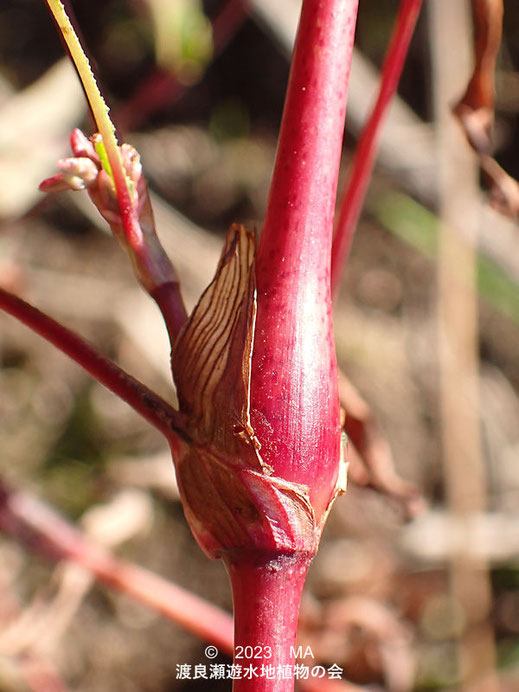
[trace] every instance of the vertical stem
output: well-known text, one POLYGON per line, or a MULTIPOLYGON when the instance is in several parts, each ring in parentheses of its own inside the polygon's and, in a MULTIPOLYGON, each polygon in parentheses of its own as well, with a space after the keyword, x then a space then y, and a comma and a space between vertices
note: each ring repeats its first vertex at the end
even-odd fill
POLYGON ((362 132, 357 145, 349 173, 344 195, 341 202, 339 218, 336 227, 332 251, 331 283, 333 295, 337 292, 342 269, 346 263, 361 209, 374 165, 382 126, 396 90, 423 0, 401 0, 393 33, 381 71, 381 81, 378 95, 369 119, 362 132))
POLYGON ((262 447, 261 454, 277 476, 309 486, 313 505, 319 518, 327 506, 334 489, 338 468, 340 440, 340 427, 335 350, 333 342, 329 275, 333 219, 347 95, 347 88, 357 10, 357 0, 304 0, 290 76, 275 167, 257 261, 258 308, 252 367, 251 394, 251 421, 262 447))
POLYGON ((242 677, 234 681, 233 692, 291 692, 295 687, 292 673, 286 678, 280 675, 281 666, 287 666, 293 673, 294 655, 300 601, 303 586, 311 557, 306 555, 288 555, 258 554, 254 552, 226 561, 232 587, 235 618, 235 635, 234 639, 235 655, 234 662, 242 667, 242 677))
MULTIPOLYGON (((481 447, 478 390, 477 294, 475 290, 476 266, 476 248, 479 206, 476 161, 448 107, 463 90, 471 68, 468 47, 471 25, 467 3, 448 0, 434 0, 430 5, 436 112, 438 125, 439 187, 441 225, 438 264, 438 320, 440 355, 440 398, 444 469, 448 504, 454 520, 467 526, 486 505, 486 479, 481 447)), ((487 562, 461 550, 453 556, 450 567, 450 582, 452 598, 463 608, 467 624, 461 637, 458 655, 459 673, 463 687, 492 672, 494 667, 493 633, 488 623, 491 596, 487 562)), ((494 689, 490 680, 488 690, 494 689)))

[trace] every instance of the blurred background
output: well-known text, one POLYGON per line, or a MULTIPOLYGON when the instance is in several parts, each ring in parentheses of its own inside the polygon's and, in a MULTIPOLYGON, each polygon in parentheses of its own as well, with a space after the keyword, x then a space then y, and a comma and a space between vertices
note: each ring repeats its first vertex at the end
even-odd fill
MULTIPOLYGON (((465 0, 425 2, 395 102, 381 137, 380 153, 334 314, 339 365, 367 402, 391 448, 398 474, 418 486, 426 501, 420 512, 372 487, 353 484, 335 506, 310 573, 302 606, 300 639, 324 664, 341 666, 346 679, 367 690, 518 690, 519 686, 519 243, 515 221, 493 212, 475 161, 447 108, 462 95, 471 72, 471 14, 465 0), (455 285, 458 274, 475 277, 469 289, 455 285)), ((226 228, 236 220, 261 229, 298 14, 299 1, 177 0, 73 0, 73 10, 121 135, 139 150, 153 194, 159 235, 179 272, 190 308, 212 277, 226 228)), ((137 287, 126 257, 82 192, 42 196, 37 183, 56 172, 56 160, 69 155, 68 134, 77 125, 90 135, 93 127, 80 89, 43 0, 2 0, 0 11, 0 283, 71 327, 172 403, 167 335, 154 304, 137 287)), ((2 482, 42 498, 119 556, 145 566, 230 611, 231 600, 223 565, 205 559, 189 533, 176 490, 173 467, 164 440, 132 411, 44 341, 0 312, 0 470, 2 482)), ((0 691, 73 689, 82 692, 230 689, 230 682, 178 680, 176 665, 206 663, 203 642, 126 596, 98 585, 80 569, 46 560, 20 542, 0 534, 0 691), (27 662, 36 661, 52 673, 54 687, 39 686, 27 673, 27 662)), ((350 91, 341 180, 343 186, 359 132, 369 111, 398 5, 397 0, 361 0, 350 91)), ((498 64, 495 132, 496 158, 512 176, 519 177, 519 5, 505 0, 504 36, 498 64)))

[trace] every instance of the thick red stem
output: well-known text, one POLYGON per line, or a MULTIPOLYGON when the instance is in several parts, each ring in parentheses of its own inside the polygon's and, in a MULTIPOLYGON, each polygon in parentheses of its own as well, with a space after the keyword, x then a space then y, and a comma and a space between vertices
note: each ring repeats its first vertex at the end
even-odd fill
POLYGON ((397 87, 421 6, 423 0, 402 0, 399 9, 391 41, 383 64, 380 88, 377 99, 369 119, 359 139, 351 166, 345 191, 340 206, 340 213, 335 233, 332 251, 331 285, 333 295, 337 292, 342 270, 347 260, 356 226, 374 165, 381 128, 397 87))
POLYGON ((105 386, 134 409, 156 428, 165 435, 174 452, 177 448, 178 435, 184 436, 184 427, 182 415, 160 397, 99 352, 76 334, 23 300, 0 287, 0 309, 13 316, 51 343, 79 364, 99 382, 105 386))
POLYGON ((291 71, 275 167, 257 261, 258 309, 252 366, 251 399, 251 421, 261 445, 261 455, 281 478, 307 485, 316 514, 320 518, 333 492, 338 471, 340 428, 335 351, 332 331, 329 270, 335 199, 344 124, 348 81, 357 12, 357 0, 305 0, 303 6, 291 71))
POLYGON ((242 676, 234 681, 233 692, 289 692, 295 688, 293 676, 285 677, 281 674, 282 669, 293 672, 298 616, 302 590, 311 557, 307 555, 289 555, 259 554, 254 552, 226 562, 232 586, 235 617, 234 662, 242 667, 242 676))

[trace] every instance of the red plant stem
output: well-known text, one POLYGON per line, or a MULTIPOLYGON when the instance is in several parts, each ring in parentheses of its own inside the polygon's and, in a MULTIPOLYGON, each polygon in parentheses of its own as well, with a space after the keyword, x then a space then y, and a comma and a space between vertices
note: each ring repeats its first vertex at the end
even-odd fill
POLYGON ((183 301, 176 273, 168 257, 160 244, 154 230, 152 235, 146 234, 140 220, 137 204, 132 198, 125 172, 122 165, 117 165, 119 161, 118 152, 111 147, 107 147, 106 151, 112 171, 124 234, 137 277, 144 288, 154 299, 165 321, 172 348, 182 327, 187 319, 187 314, 183 301), (161 268, 165 268, 168 279, 164 280, 161 268))
POLYGON ((202 639, 212 642, 228 655, 232 653, 232 618, 228 614, 178 586, 163 579, 143 568, 118 559, 109 552, 89 540, 51 508, 28 494, 10 491, 0 480, 0 529, 48 557, 73 560, 95 575, 100 581, 129 595, 169 618, 202 639))
POLYGON ((269 679, 266 668, 277 672, 280 666, 293 666, 300 597, 312 555, 284 555, 250 553, 226 562, 232 587, 235 616, 235 653, 234 662, 243 668, 243 677, 234 681, 233 692, 287 692, 293 689, 294 681, 281 678, 269 679), (249 669, 250 677, 246 676, 249 669))
POLYGON ((342 270, 347 260, 356 226, 374 165, 381 127, 397 87, 421 6, 423 0, 401 0, 391 41, 382 68, 380 88, 376 102, 368 121, 359 139, 351 166, 345 191, 340 206, 340 213, 334 237, 332 252, 331 285, 333 294, 337 294, 342 270))
POLYGON ((171 348, 175 343, 179 333, 188 318, 181 294, 179 282, 167 282, 157 286, 157 287, 149 290, 149 294, 156 303, 162 315, 168 334, 171 348))
POLYGON ((333 342, 329 274, 335 200, 357 8, 357 0, 306 0, 303 5, 290 76, 275 167, 257 261, 258 308, 252 365, 251 392, 251 422, 261 445, 261 456, 273 467, 275 474, 287 480, 307 485, 318 521, 328 504, 337 478, 340 443, 340 427, 335 350, 333 342))
POLYGON ((54 670, 44 661, 30 653, 24 655, 22 660, 18 662, 21 674, 25 681, 28 689, 32 690, 32 692, 68 692, 69 689, 58 676, 54 670))
POLYGON ((133 408, 166 437, 175 452, 178 444, 178 435, 185 437, 183 419, 180 413, 164 400, 103 355, 73 332, 12 293, 0 288, 0 308, 16 318, 55 346, 75 361, 97 380, 133 408))
MULTIPOLYGON (((257 255, 257 317, 252 360, 250 416, 263 460, 272 467, 275 476, 307 487, 315 514, 316 531, 335 490, 340 458, 340 425, 336 359, 332 330, 329 273, 335 199, 347 95, 347 75, 350 67, 358 0, 304 0, 297 35, 266 217, 257 255)), ((235 619, 235 664, 241 664, 240 647, 260 657, 244 662, 254 667, 250 675, 235 680, 234 692, 289 692, 294 689, 294 678, 270 677, 263 666, 293 666, 299 602, 308 566, 313 554, 292 547, 281 549, 274 544, 249 550, 237 550, 224 556, 232 584, 235 619)))
MULTIPOLYGON (((109 551, 89 540, 76 528, 45 503, 29 494, 10 490, 0 478, 0 530, 47 558, 54 560, 67 559, 81 565, 103 583, 125 594, 173 621, 196 636, 217 646, 223 653, 231 655, 233 650, 233 621, 229 614, 178 586, 143 568, 118 559, 109 551)), ((314 681, 301 681, 301 688, 313 692, 317 689, 327 690, 359 690, 348 683, 323 679, 317 688, 314 681)))

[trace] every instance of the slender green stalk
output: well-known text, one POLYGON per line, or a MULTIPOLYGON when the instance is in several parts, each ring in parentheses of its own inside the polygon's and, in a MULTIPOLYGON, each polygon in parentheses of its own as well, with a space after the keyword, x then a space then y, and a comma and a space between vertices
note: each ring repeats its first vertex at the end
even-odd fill
MULTIPOLYGON (((101 168, 97 177, 86 185, 93 201, 109 223, 114 233, 129 253, 137 276, 141 284, 156 302, 164 317, 172 345, 187 317, 179 288, 179 281, 172 264, 163 249, 155 232, 154 221, 146 185, 141 173, 138 154, 128 145, 119 146, 115 134, 115 128, 109 116, 109 110, 102 96, 87 57, 61 0, 46 0, 69 50, 86 93, 99 133, 94 139, 96 157, 86 154, 101 168), (116 216, 109 202, 115 202, 119 212, 116 216), (108 185, 103 173, 108 176, 108 185)), ((86 156, 82 154, 74 152, 78 156, 86 156)))
POLYGON ((67 14, 62 0, 46 0, 52 14, 66 43, 79 75, 105 148, 121 206, 125 205, 130 207, 132 203, 132 196, 128 183, 115 133, 115 128, 109 116, 109 110, 98 86, 90 64, 72 24, 67 14))

